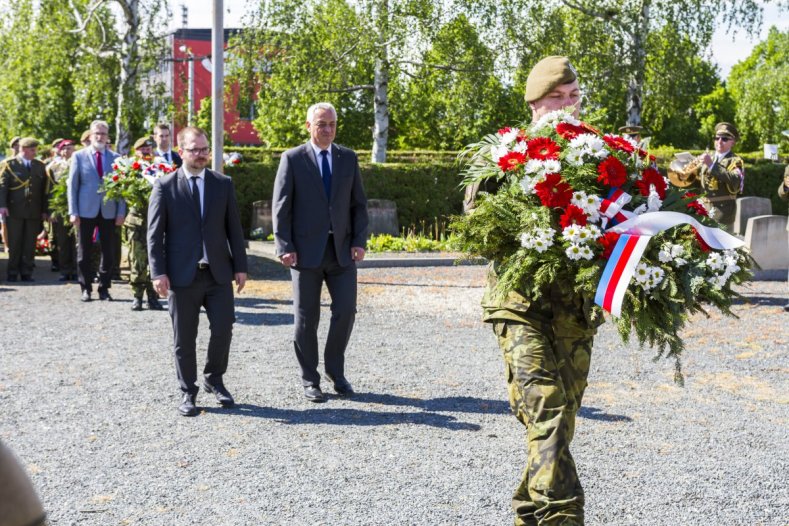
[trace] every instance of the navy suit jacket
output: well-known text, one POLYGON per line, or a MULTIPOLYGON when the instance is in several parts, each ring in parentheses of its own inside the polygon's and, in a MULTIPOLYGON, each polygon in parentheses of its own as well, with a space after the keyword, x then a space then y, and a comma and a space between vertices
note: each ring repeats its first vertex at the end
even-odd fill
POLYGON ((211 272, 217 283, 224 284, 232 281, 235 273, 247 272, 247 262, 244 239, 233 184, 231 178, 207 169, 205 172, 202 221, 194 204, 186 172, 181 168, 175 172, 158 179, 153 187, 148 210, 148 251, 151 276, 155 278, 167 274, 172 287, 187 287, 193 282, 203 251, 201 236, 204 242, 211 272))
POLYGON ((338 262, 342 267, 351 264, 350 247, 366 247, 368 223, 367 201, 362 184, 358 160, 354 151, 335 144, 331 145, 332 165, 331 200, 327 198, 319 167, 310 143, 283 152, 275 181, 272 202, 273 226, 277 256, 293 252, 297 253, 298 267, 313 268, 320 266, 329 236, 329 230, 333 231, 333 238, 338 262))

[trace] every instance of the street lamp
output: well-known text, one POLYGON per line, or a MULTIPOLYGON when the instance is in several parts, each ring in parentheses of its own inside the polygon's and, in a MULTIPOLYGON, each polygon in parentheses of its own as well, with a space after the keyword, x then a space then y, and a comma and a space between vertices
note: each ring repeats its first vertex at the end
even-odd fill
POLYGON ((178 48, 181 52, 187 54, 188 72, 187 76, 188 86, 188 112, 187 121, 189 126, 193 126, 194 106, 194 64, 195 58, 190 48, 186 45, 182 45, 178 48))

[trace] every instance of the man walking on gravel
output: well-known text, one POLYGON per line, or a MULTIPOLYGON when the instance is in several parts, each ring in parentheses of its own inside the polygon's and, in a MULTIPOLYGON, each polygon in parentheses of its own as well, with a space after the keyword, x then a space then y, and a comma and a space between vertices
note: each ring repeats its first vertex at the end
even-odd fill
POLYGON ((232 281, 236 281, 239 294, 244 287, 247 277, 247 261, 243 235, 233 184, 230 178, 206 168, 210 152, 207 135, 200 128, 186 127, 178 133, 179 152, 185 164, 178 170, 155 181, 150 199, 148 213, 148 255, 154 287, 161 297, 167 296, 174 332, 174 348, 177 377, 183 397, 178 410, 184 416, 197 416, 196 397, 199 390, 197 383, 196 343, 200 308, 204 307, 209 321, 210 333, 203 382, 204 390, 213 394, 223 407, 233 407, 234 399, 225 386, 223 377, 227 369, 233 324, 235 320, 232 281))
POLYGON ((275 181, 272 204, 276 253, 283 265, 290 267, 294 294, 295 327, 294 346, 301 370, 305 398, 313 402, 323 402, 327 400, 320 387, 319 360, 317 334, 320 312, 320 298, 324 281, 332 300, 330 325, 324 353, 325 370, 338 395, 352 395, 354 390, 345 376, 345 352, 355 320, 357 293, 357 278, 356 263, 364 258, 368 223, 367 203, 362 184, 357 155, 351 150, 333 143, 336 134, 337 116, 335 108, 330 103, 318 103, 308 109, 306 125, 311 141, 283 153, 275 181))

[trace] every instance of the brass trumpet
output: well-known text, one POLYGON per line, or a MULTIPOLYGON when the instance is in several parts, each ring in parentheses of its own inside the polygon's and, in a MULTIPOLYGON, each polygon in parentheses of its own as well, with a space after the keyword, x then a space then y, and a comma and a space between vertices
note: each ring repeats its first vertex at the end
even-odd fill
POLYGON ((688 187, 696 183, 703 165, 703 159, 708 152, 692 158, 689 153, 683 152, 675 156, 676 158, 670 163, 667 174, 670 182, 677 187, 683 188, 688 187))

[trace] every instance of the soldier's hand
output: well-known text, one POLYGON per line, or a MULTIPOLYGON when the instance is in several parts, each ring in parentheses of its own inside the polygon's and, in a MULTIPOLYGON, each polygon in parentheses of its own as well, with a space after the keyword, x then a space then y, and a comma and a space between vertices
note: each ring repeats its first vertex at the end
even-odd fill
POLYGON ((162 298, 166 298, 168 291, 170 287, 169 279, 167 275, 162 276, 153 280, 153 284, 154 288, 158 295, 162 298))
POLYGON ((703 162, 708 169, 712 164, 712 160, 711 156, 707 153, 705 153, 702 159, 703 162))
POLYGON ((69 218, 70 221, 73 225, 78 226, 80 225, 80 220, 79 216, 75 215, 70 215, 69 218))

